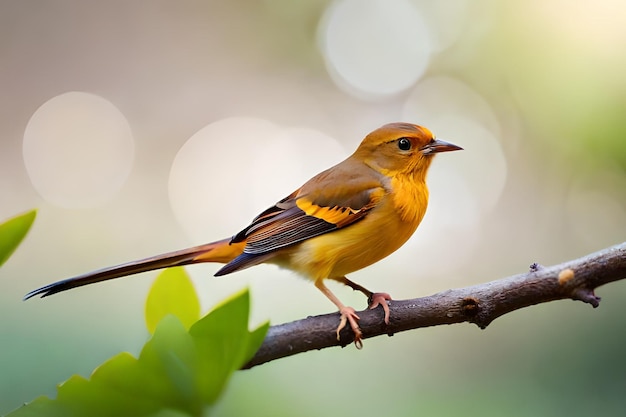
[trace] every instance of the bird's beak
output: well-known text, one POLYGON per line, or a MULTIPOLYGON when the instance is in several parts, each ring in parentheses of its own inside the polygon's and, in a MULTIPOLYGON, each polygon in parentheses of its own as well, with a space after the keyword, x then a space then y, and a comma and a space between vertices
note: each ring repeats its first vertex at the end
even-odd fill
POLYGON ((424 155, 426 155, 443 152, 454 151, 459 150, 463 150, 463 148, 448 142, 443 141, 438 139, 435 139, 426 145, 421 149, 424 155))

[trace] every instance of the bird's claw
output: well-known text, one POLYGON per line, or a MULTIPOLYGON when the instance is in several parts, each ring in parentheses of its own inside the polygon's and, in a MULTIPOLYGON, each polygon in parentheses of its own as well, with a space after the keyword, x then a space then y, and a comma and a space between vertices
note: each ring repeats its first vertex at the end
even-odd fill
POLYGON ((349 321, 350 326, 354 333, 354 342, 357 349, 361 349, 363 345, 362 340, 362 333, 358 325, 359 318, 355 311, 352 307, 345 307, 340 310, 341 318, 340 323, 336 331, 338 342, 340 339, 340 332, 346 325, 349 321))
POLYGON ((374 309, 379 305, 383 307, 384 313, 384 318, 385 324, 389 325, 390 311, 389 306, 387 302, 388 301, 392 300, 391 296, 387 293, 373 293, 369 298, 369 309, 374 309))

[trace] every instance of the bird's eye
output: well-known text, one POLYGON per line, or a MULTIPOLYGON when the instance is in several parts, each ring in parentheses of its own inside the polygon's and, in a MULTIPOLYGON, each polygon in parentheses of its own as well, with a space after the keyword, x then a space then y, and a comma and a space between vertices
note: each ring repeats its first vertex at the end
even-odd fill
POLYGON ((409 138, 400 138, 398 141, 398 148, 403 151, 407 151, 411 149, 412 144, 409 138))

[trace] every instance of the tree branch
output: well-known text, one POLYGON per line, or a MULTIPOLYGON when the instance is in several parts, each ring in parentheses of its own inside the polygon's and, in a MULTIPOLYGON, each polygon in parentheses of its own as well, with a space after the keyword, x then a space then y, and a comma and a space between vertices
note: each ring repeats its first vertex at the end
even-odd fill
MULTIPOLYGON (((531 265, 529 272, 470 287, 448 290, 426 297, 408 300, 394 300, 390 302, 391 316, 389 326, 384 324, 382 308, 358 312, 364 339, 429 326, 467 322, 473 323, 484 329, 495 319, 509 312, 536 304, 563 299, 579 300, 591 304, 594 308, 599 306, 600 298, 594 294, 594 289, 608 283, 626 278, 626 242, 580 258, 550 267, 543 267, 537 264, 531 265)), ((308 318, 271 327, 260 349, 244 369, 250 368, 273 360, 311 350, 350 344, 353 340, 353 334, 348 325, 342 330, 340 342, 336 339, 335 331, 340 319, 337 312, 308 318)))

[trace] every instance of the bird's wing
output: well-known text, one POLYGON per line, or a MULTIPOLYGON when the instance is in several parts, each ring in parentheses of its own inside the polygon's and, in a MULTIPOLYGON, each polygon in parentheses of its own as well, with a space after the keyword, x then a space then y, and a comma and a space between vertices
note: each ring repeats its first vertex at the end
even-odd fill
POLYGON ((322 234, 327 233, 348 226, 361 219, 374 207, 373 201, 369 200, 369 204, 359 207, 354 207, 338 202, 332 205, 326 206, 319 205, 311 196, 304 195, 282 201, 270 212, 257 219, 234 239, 233 242, 246 240, 245 253, 254 254, 262 254, 274 251, 322 234))
POLYGON ((254 265, 265 259, 278 250, 317 236, 347 227, 364 218, 374 208, 384 195, 386 191, 378 178, 370 178, 351 173, 343 175, 332 171, 325 171, 312 179, 302 187, 256 217, 250 225, 233 237, 231 243, 246 242, 244 253, 219 271, 217 275, 222 275, 254 265))

